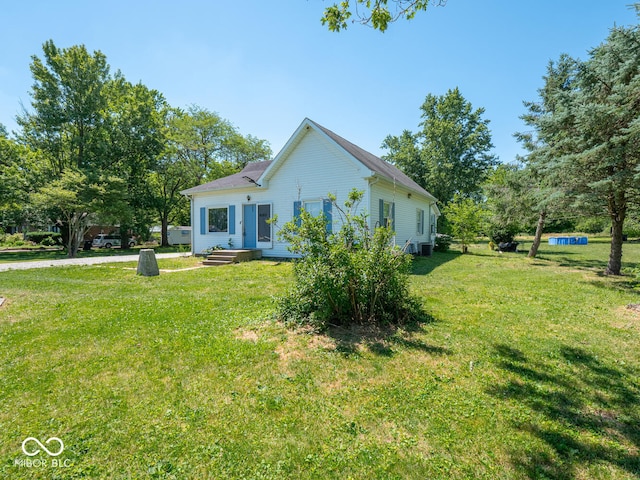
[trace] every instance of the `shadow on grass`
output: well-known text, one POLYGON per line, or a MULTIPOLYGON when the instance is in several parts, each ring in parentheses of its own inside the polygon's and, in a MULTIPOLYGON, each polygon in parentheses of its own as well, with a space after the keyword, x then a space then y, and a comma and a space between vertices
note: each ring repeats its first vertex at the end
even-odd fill
MULTIPOLYGON (((554 265, 561 267, 583 270, 596 274, 601 279, 590 280, 586 282, 598 288, 622 291, 626 293, 636 293, 640 295, 640 278, 635 272, 640 271, 640 262, 631 262, 627 260, 623 262, 622 276, 608 276, 604 274, 609 260, 608 255, 602 259, 586 258, 578 252, 555 251, 546 251, 539 254, 536 258, 550 262, 554 265)), ((537 261, 536 266, 548 266, 551 264, 545 264, 537 261)))
MULTIPOLYGON (((640 383, 637 371, 627 367, 607 364, 584 349, 566 345, 560 348, 560 363, 556 360, 547 362, 529 360, 524 353, 510 346, 501 344, 494 346, 498 364, 509 380, 488 389, 491 395, 518 404, 518 409, 531 410, 543 416, 543 422, 518 420, 515 427, 542 441, 545 446, 525 452, 512 452, 512 462, 527 478, 543 478, 568 480, 585 477, 584 467, 608 465, 635 475, 640 475, 640 383)), ((527 415, 517 415, 523 419, 527 415)))
POLYGON ((427 275, 438 267, 450 261, 454 260, 462 254, 459 252, 448 251, 450 252, 435 252, 430 256, 422 257, 424 256, 415 257, 414 260, 411 273, 414 275, 427 275))
POLYGON ((401 348, 421 351, 433 355, 443 355, 452 353, 448 348, 430 344, 425 342, 415 334, 424 333, 424 325, 436 321, 431 316, 422 321, 398 326, 389 325, 383 326, 363 326, 359 325, 347 326, 331 326, 324 332, 336 342, 336 351, 346 356, 358 355, 359 349, 363 346, 373 353, 380 356, 391 357, 397 353, 397 348, 401 348))
MULTIPOLYGON (((634 294, 640 296, 640 278, 626 276, 624 277, 614 277, 617 279, 614 283, 610 280, 593 280, 589 281, 589 284, 595 287, 608 290, 612 289, 621 291, 628 294, 634 294)), ((603 273, 599 273, 598 276, 604 278, 609 278, 603 273)))

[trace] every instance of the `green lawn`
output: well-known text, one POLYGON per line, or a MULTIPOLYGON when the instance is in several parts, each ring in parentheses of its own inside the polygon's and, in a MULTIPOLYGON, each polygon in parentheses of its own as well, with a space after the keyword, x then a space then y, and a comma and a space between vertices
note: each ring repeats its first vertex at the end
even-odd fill
MULTIPOLYGON (((55 249, 34 247, 24 247, 6 248, 0 248, 0 263, 7 263, 29 261, 41 261, 63 259, 68 258, 65 252, 60 248, 55 249)), ((88 257, 109 256, 130 255, 138 254, 141 248, 153 248, 156 253, 168 253, 184 251, 188 252, 190 247, 188 245, 183 247, 178 246, 166 247, 150 246, 141 246, 123 250, 119 248, 103 249, 92 249, 88 251, 81 250, 77 253, 79 258, 88 257)))
MULTIPOLYGON (((345 478, 628 479, 640 477, 640 313, 625 306, 640 303, 638 277, 609 278, 600 275, 609 254, 606 241, 591 241, 590 246, 542 246, 539 259, 529 261, 524 254, 500 254, 478 244, 465 256, 455 252, 417 259, 411 284, 433 321, 399 330, 337 329, 322 335, 291 331, 272 320, 273 298, 291 282, 291 264, 267 261, 167 273, 149 278, 136 276, 131 264, 0 272, 0 296, 8 298, 0 312, 0 478, 229 478, 288 479, 345 478), (25 456, 20 447, 26 437, 62 439, 66 448, 60 456, 25 456), (37 458, 48 465, 26 466, 37 458)), ((625 244, 624 261, 629 272, 640 267, 640 244, 625 244)), ((178 269, 194 264, 192 259, 159 260, 160 268, 178 269)))

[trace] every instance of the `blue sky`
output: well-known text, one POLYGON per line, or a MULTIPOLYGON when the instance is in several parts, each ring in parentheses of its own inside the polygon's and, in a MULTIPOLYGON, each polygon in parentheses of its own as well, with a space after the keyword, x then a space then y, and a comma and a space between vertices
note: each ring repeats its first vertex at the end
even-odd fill
POLYGON ((585 59, 589 50, 604 41, 612 25, 637 24, 635 13, 629 8, 630 0, 449 0, 445 7, 432 8, 412 21, 393 23, 385 34, 354 24, 346 32, 332 33, 319 20, 329 0, 180 0, 112 0, 108 2, 32 0, 5 2, 0 13, 0 122, 12 130, 16 128, 15 117, 23 106, 29 108, 32 80, 29 69, 32 55, 41 56, 43 42, 52 39, 59 48, 83 43, 90 51, 99 50, 105 54, 113 71, 120 69, 127 79, 161 91, 172 106, 183 107, 194 104, 217 112, 244 133, 267 139, 276 154, 306 116, 373 153, 382 156, 381 143, 388 134, 398 135, 405 129, 418 130, 420 106, 429 92, 438 96, 457 86, 474 108, 483 107, 493 135, 494 151, 504 163, 511 161, 521 150, 512 133, 526 129, 518 117, 524 113, 523 100, 535 100, 549 61, 557 59, 562 52, 585 59))

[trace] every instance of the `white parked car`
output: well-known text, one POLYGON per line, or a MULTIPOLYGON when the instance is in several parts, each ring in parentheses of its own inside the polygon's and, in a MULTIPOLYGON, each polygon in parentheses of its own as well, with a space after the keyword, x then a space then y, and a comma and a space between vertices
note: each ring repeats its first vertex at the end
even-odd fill
MULTIPOLYGON (((116 234, 99 234, 92 240, 92 247, 99 248, 108 248, 117 247, 121 246, 121 236, 116 234)), ((129 247, 133 247, 136 243, 134 239, 130 237, 129 242, 129 247)))

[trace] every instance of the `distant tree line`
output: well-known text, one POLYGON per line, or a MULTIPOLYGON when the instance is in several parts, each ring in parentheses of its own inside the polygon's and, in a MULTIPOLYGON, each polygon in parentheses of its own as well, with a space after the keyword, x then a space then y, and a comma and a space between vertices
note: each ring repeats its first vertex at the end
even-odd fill
POLYGON ((179 194, 180 190, 239 171, 249 162, 271 158, 272 153, 268 142, 249 135, 241 135, 233 125, 214 112, 195 106, 184 109, 171 107, 161 93, 140 83, 132 85, 119 70, 112 74, 105 55, 99 51, 91 53, 82 45, 60 49, 50 40, 43 45, 43 57, 33 56, 30 67, 34 83, 31 90, 31 105, 16 118, 20 129, 11 136, 4 127, 0 129, 0 227, 26 225, 33 231, 54 223, 60 227, 64 244, 70 257, 74 257, 90 224, 118 226, 124 239, 132 232, 146 237, 150 226, 158 224, 162 226, 162 244, 166 246, 168 224, 189 224, 188 200, 179 194))

